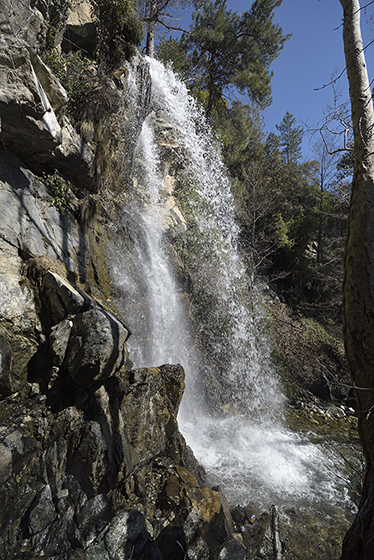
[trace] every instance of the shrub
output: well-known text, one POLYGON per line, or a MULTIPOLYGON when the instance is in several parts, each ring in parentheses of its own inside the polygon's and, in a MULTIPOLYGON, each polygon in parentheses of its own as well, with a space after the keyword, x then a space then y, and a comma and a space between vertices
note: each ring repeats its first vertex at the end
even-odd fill
POLYGON ((116 67, 124 61, 131 58, 136 52, 135 47, 140 45, 144 35, 143 25, 135 13, 131 0, 93 0, 93 4, 99 20, 98 29, 98 40, 97 55, 99 60, 111 67, 116 67))
POLYGON ((51 205, 56 207, 60 212, 69 209, 69 204, 73 199, 73 191, 71 183, 62 177, 56 169, 53 174, 49 175, 45 173, 38 179, 46 186, 52 197, 51 200, 51 205))
POLYGON ((71 103, 79 102, 80 98, 94 89, 98 81, 96 74, 92 67, 92 61, 82 55, 81 51, 72 52, 59 54, 56 49, 52 49, 45 54, 44 59, 47 64, 66 90, 71 103))

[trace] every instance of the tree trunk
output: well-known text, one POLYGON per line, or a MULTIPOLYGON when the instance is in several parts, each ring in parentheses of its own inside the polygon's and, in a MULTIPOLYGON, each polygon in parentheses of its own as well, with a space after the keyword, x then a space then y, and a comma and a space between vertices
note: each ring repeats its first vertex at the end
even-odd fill
POLYGON ((374 558, 374 146, 373 133, 374 115, 360 29, 360 6, 358 0, 340 0, 344 13, 344 27, 343 35, 354 131, 354 151, 355 161, 349 217, 348 233, 344 263, 345 267, 343 289, 343 323, 347 360, 355 387, 360 433, 366 459, 366 471, 363 492, 358 513, 344 540, 341 560, 370 560, 374 558))
POLYGON ((146 45, 146 55, 152 58, 154 57, 155 34, 156 28, 156 21, 150 21, 148 24, 147 32, 146 45))
POLYGON ((146 50, 146 55, 153 58, 154 56, 155 39, 156 29, 157 13, 158 9, 157 0, 150 0, 148 4, 147 25, 146 50))

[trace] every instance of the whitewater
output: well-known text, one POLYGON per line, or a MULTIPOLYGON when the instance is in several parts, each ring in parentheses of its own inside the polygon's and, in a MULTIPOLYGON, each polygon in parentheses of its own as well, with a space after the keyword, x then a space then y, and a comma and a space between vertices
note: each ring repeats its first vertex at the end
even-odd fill
POLYGON ((266 335, 260 293, 249 284, 238 249, 238 231, 229 180, 220 153, 218 144, 205 120, 202 110, 189 94, 186 87, 172 71, 154 59, 148 59, 152 84, 151 99, 151 113, 144 122, 136 149, 134 170, 142 194, 141 201, 131 206, 132 220, 140 225, 141 233, 135 243, 137 258, 142 267, 140 274, 145 279, 141 294, 134 289, 132 298, 144 301, 138 323, 128 344, 131 358, 136 367, 147 367, 170 363, 182 363, 186 373, 186 388, 179 415, 180 429, 199 462, 206 468, 209 484, 219 484, 232 504, 255 502, 265 509, 275 504, 281 507, 311 508, 323 515, 328 515, 331 504, 348 511, 354 510, 345 481, 336 474, 336 466, 341 461, 328 446, 313 443, 304 435, 298 434, 286 427, 283 413, 284 397, 270 358, 271 345, 266 335), (196 277, 215 305, 229 326, 221 341, 215 333, 206 351, 195 341, 196 325, 192 324, 177 276, 169 244, 165 237, 165 224, 167 220, 163 163, 154 128, 155 117, 164 119, 171 125, 178 142, 177 155, 181 176, 190 189, 183 193, 190 214, 197 228, 200 255, 195 255, 196 277), (224 375, 215 369, 217 363, 224 363, 224 375))

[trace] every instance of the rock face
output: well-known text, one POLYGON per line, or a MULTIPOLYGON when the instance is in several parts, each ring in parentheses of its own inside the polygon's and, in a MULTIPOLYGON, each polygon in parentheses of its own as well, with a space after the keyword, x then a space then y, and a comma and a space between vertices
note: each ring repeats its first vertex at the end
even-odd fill
MULTIPOLYGON (((236 558, 245 558, 243 541, 236 540, 230 515, 218 491, 201 487, 201 472, 178 430, 177 414, 184 387, 184 373, 181 366, 169 365, 153 368, 132 370, 126 348, 129 331, 122 319, 73 282, 76 271, 87 267, 88 255, 82 248, 82 230, 72 217, 62 216, 50 203, 51 197, 39 182, 36 190, 33 175, 15 155, 3 148, 1 162, 0 207, 3 214, 0 224, 1 271, 0 316, 0 396, 1 400, 0 417, 0 557, 11 560, 43 558, 66 559, 177 559, 225 558, 234 550, 236 558)), ((103 298, 106 288, 98 276, 97 293, 103 298)))
POLYGON ((76 132, 66 117, 58 120, 55 110, 66 104, 68 98, 64 89, 33 49, 26 43, 10 34, 0 34, 0 113, 2 141, 26 163, 38 172, 44 169, 60 169, 70 178, 74 178, 81 186, 96 191, 93 166, 94 155, 88 146, 76 132))
POLYGON ((72 43, 76 47, 78 47, 89 53, 93 53, 95 49, 97 40, 97 35, 96 18, 94 14, 92 3, 88 0, 78 0, 75 4, 73 8, 68 11, 64 36, 63 45, 68 51, 72 43))
MULTIPOLYGON (((245 559, 245 544, 219 489, 204 488, 202 471, 178 430, 177 415, 184 388, 184 371, 180 365, 163 365, 157 368, 133 369, 125 345, 130 333, 125 309, 119 316, 117 303, 120 295, 113 284, 107 262, 110 254, 130 239, 121 221, 123 198, 117 204, 118 191, 95 193, 97 186, 94 169, 99 159, 73 126, 66 113, 66 91, 37 54, 45 37, 42 32, 52 4, 48 0, 15 2, 2 0, 0 30, 0 110, 1 128, 0 173, 0 557, 6 560, 48 558, 55 560, 123 560, 127 559, 190 560, 245 559), (82 198, 71 197, 61 207, 38 175, 55 169, 74 183, 82 198)), ((125 93, 123 127, 134 132, 123 153, 117 156, 130 181, 134 149, 149 102, 149 83, 144 62, 138 72, 144 86, 135 104, 125 93)), ((88 15, 89 1, 76 2, 77 11, 69 13, 67 32, 88 44, 96 23, 88 15)), ((170 192, 164 193, 171 210, 171 228, 185 227, 170 192)), ((125 87, 119 79, 119 96, 125 87)), ((103 155, 114 158, 113 149, 103 155)))

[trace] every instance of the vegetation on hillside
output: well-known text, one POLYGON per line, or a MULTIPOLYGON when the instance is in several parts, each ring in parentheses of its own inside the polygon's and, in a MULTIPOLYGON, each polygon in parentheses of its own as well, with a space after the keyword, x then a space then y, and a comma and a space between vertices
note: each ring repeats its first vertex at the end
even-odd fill
MULTIPOLYGON (((288 111, 277 127, 277 133, 265 134, 261 118, 261 109, 271 102, 271 64, 280 53, 287 38, 273 20, 274 12, 283 0, 255 0, 249 10, 240 15, 228 9, 226 0, 194 0, 191 29, 179 38, 163 38, 156 47, 158 58, 173 65, 198 101, 204 105, 207 116, 221 140, 222 154, 232 179, 242 249, 251 277, 258 275, 267 277, 281 296, 298 311, 322 321, 330 328, 339 328, 341 319, 342 258, 347 219, 351 158, 346 154, 339 160, 330 154, 323 142, 315 146, 315 159, 304 162, 301 149, 304 131, 288 111)), ((133 4, 132 0, 93 0, 94 11, 98 19, 98 41, 93 60, 79 52, 59 53, 50 49, 46 60, 68 91, 71 111, 77 124, 100 120, 98 113, 108 113, 117 103, 103 75, 131 57, 143 39, 143 23, 149 28, 149 10, 140 2, 133 4)), ((68 0, 52 1, 51 22, 56 15, 56 7, 62 7, 60 19, 70 5, 68 0)), ((173 0, 165 5, 177 7, 178 3, 173 0)), ((162 14, 163 5, 156 3, 162 14)))
POLYGON ((225 0, 195 0, 192 27, 179 39, 164 39, 157 45, 157 56, 166 63, 170 63, 186 82, 192 93, 204 106, 211 123, 221 139, 223 156, 232 178, 238 220, 241 228, 241 246, 248 264, 248 274, 266 276, 287 302, 299 311, 320 320, 336 332, 340 332, 341 316, 341 293, 343 262, 343 251, 347 220, 350 176, 347 155, 339 160, 328 152, 327 143, 321 142, 314 146, 315 157, 307 162, 302 157, 303 128, 298 125, 293 115, 287 112, 277 127, 277 133, 265 134, 259 110, 270 101, 271 62, 279 55, 287 38, 272 20, 274 10, 282 1, 256 0, 249 11, 240 16, 228 10, 225 0))

